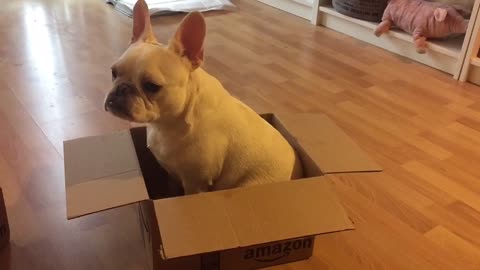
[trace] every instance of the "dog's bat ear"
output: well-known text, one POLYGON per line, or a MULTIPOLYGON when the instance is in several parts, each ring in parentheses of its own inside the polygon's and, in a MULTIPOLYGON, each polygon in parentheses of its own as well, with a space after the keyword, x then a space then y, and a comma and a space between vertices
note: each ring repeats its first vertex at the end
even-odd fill
POLYGON ((206 33, 206 26, 205 21, 203 15, 199 12, 191 12, 184 18, 179 26, 173 39, 170 43, 170 47, 178 54, 182 57, 186 57, 192 65, 193 70, 197 68, 202 64, 204 56, 204 52, 203 45, 206 33))
POLYGON ((131 43, 134 43, 138 41, 148 41, 157 42, 152 31, 149 11, 147 3, 143 0, 138 0, 135 5, 133 9, 133 29, 132 34, 131 43))

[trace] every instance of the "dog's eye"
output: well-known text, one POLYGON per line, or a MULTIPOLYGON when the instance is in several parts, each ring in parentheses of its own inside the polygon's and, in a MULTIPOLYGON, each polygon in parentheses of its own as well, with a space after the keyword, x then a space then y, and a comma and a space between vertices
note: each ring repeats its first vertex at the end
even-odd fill
POLYGON ((115 69, 112 69, 112 80, 115 80, 117 77, 117 73, 115 69))
POLYGON ((161 88, 160 86, 155 84, 156 83, 149 82, 145 82, 142 84, 143 90, 150 93, 154 93, 158 92, 161 88))

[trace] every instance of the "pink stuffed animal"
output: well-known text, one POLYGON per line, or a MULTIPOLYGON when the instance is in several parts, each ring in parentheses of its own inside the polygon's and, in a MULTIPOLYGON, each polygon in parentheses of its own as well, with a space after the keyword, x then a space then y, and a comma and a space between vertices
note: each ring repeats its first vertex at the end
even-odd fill
POLYGON ((468 25, 468 20, 464 19, 460 12, 451 6, 439 3, 420 0, 390 0, 387 7, 384 12, 382 21, 375 30, 375 35, 378 37, 389 30, 392 24, 413 35, 414 42, 418 53, 425 53, 427 47, 426 38, 441 38, 446 37, 452 34, 462 34, 466 32, 468 25))

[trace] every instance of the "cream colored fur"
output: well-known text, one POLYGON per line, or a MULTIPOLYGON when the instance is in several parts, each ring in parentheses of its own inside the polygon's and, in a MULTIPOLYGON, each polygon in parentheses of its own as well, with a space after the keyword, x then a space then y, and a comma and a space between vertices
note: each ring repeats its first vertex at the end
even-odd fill
POLYGON ((159 162, 172 176, 182 184, 186 194, 233 188, 279 181, 285 181, 302 176, 301 167, 294 150, 281 134, 250 108, 229 94, 218 80, 201 68, 203 57, 203 39, 205 35, 205 25, 203 17, 200 13, 191 13, 183 20, 170 44, 166 46, 158 43, 152 33, 145 2, 141 0, 136 5, 134 11, 134 29, 131 45, 113 66, 116 76, 113 89, 107 96, 105 103, 106 109, 119 117, 136 122, 148 123, 148 146, 159 162), (159 86, 160 90, 152 92, 143 89, 146 81, 159 86), (118 93, 118 86, 129 85, 126 98, 118 93))

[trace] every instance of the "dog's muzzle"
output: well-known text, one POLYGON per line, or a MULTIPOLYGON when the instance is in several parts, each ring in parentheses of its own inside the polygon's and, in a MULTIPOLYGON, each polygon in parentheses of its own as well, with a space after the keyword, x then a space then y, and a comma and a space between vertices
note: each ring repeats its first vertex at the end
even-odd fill
POLYGON ((126 83, 121 83, 123 84, 118 85, 115 90, 109 93, 105 101, 104 105, 104 109, 107 111, 120 113, 125 115, 129 115, 127 108, 127 103, 128 95, 132 92, 133 86, 130 85, 126 83))

